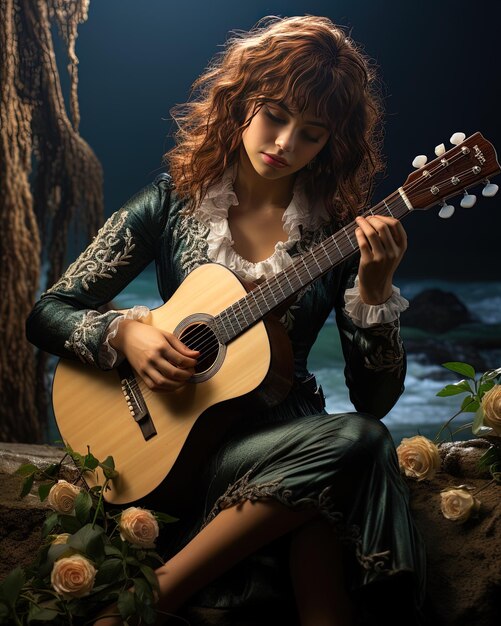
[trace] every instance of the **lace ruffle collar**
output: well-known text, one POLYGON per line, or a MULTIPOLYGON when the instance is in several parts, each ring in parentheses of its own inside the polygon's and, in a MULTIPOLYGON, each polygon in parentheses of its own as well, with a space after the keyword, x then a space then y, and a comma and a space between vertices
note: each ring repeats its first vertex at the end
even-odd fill
POLYGON ((292 258, 287 252, 301 237, 301 229, 308 230, 315 230, 325 223, 327 215, 316 206, 312 207, 304 191, 300 175, 296 180, 293 191, 293 197, 282 218, 284 231, 288 236, 287 242, 277 241, 272 255, 266 259, 255 263, 249 261, 240 256, 233 248, 233 242, 228 222, 228 213, 231 206, 239 204, 233 185, 235 171, 234 167, 226 170, 220 182, 210 188, 201 204, 194 212, 194 217, 208 227, 209 233, 207 237, 208 249, 208 255, 211 261, 223 264, 244 279, 257 281, 270 277, 292 264, 292 258))

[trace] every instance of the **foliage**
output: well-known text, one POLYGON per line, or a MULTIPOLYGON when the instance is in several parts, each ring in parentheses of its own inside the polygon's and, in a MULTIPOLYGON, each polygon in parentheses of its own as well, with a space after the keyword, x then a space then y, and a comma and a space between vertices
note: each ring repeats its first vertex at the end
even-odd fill
MULTIPOLYGON (((64 457, 58 462, 42 469, 32 464, 22 465, 16 472, 24 477, 21 498, 29 494, 35 481, 41 481, 37 490, 41 501, 48 500, 51 507, 42 528, 42 544, 32 563, 25 569, 17 566, 0 585, 0 624, 23 626, 28 624, 43 622, 58 626, 91 624, 96 614, 111 605, 117 606, 115 610, 125 621, 132 616, 139 616, 143 624, 154 624, 157 612, 154 607, 154 594, 159 589, 154 569, 163 563, 152 542, 141 539, 139 526, 138 537, 125 530, 120 524, 125 511, 109 509, 103 494, 110 488, 109 483, 118 476, 112 456, 100 462, 89 450, 85 456, 66 446, 64 457), (87 576, 86 587, 81 580, 77 580, 74 588, 64 592, 56 579, 56 568, 74 560, 88 564, 87 571, 92 571, 92 576, 87 576), (69 456, 74 460, 79 471, 78 487, 59 479, 63 471, 63 461, 69 456), (62 511, 55 498, 58 487, 75 494, 70 511, 62 511), (103 482, 90 488, 80 479, 90 472, 96 473, 99 467, 103 482)), ((137 511, 150 519, 149 533, 155 531, 155 539, 160 526, 178 520, 166 514, 131 507, 127 511, 137 511)))
MULTIPOLYGON (((448 384, 435 395, 445 397, 467 394, 462 399, 459 410, 446 421, 439 430, 435 438, 435 442, 439 442, 442 432, 447 429, 453 435, 462 430, 471 428, 473 434, 479 436, 492 434, 492 429, 484 425, 484 414, 482 408, 482 397, 501 381, 501 368, 489 370, 481 374, 477 373, 471 364, 463 362, 447 362, 441 366, 465 377, 456 383, 448 384), (451 422, 463 413, 475 413, 474 419, 453 432, 451 428, 451 422)), ((479 469, 489 469, 494 480, 499 481, 501 469, 501 449, 493 444, 479 460, 479 469)))

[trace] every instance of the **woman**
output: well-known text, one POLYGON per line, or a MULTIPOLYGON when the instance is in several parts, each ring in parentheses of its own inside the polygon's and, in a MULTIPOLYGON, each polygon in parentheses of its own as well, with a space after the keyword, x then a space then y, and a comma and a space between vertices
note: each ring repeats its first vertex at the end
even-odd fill
MULTIPOLYGON (((289 267, 293 259, 356 218, 355 238, 361 253, 335 267, 297 295, 281 319, 293 344, 295 377, 292 390, 279 405, 258 411, 241 412, 207 462, 198 483, 199 495, 168 548, 166 564, 157 571, 160 588, 159 609, 173 613, 198 591, 197 602, 212 606, 254 606, 259 597, 260 556, 267 551, 294 593, 301 625, 379 623, 392 610, 386 599, 396 592, 408 595, 407 624, 419 623, 424 571, 423 549, 409 514, 406 488, 400 476, 391 436, 379 420, 390 410, 403 390, 405 355, 399 333, 398 313, 408 305, 392 285, 392 277, 406 249, 406 235, 400 223, 389 216, 358 216, 367 204, 373 176, 381 167, 378 140, 381 113, 370 63, 343 31, 324 17, 266 18, 248 33, 236 36, 194 85, 196 98, 173 112, 178 125, 176 146, 166 155, 170 174, 161 175, 114 214, 82 255, 36 305, 28 321, 28 338, 42 349, 108 370, 125 357, 153 391, 167 394, 188 383, 200 356, 171 333, 140 322, 146 311, 137 306, 124 316, 116 311, 98 312, 97 308, 112 298, 151 261, 155 259, 161 296, 167 300, 191 270, 207 261, 224 264, 244 280, 257 283, 289 267), (328 416, 323 407, 321 393, 307 368, 307 356, 330 310, 334 309, 346 363, 346 380, 356 412, 328 416)), ((121 622, 103 617, 99 626, 121 622)))

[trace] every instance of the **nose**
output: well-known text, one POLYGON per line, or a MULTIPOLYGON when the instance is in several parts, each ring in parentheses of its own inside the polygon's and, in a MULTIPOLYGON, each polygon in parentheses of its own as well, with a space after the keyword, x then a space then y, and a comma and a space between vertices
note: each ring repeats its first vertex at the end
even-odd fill
POLYGON ((283 127, 276 139, 275 144, 279 148, 284 152, 290 152, 294 149, 295 137, 295 130, 292 128, 287 128, 283 127))

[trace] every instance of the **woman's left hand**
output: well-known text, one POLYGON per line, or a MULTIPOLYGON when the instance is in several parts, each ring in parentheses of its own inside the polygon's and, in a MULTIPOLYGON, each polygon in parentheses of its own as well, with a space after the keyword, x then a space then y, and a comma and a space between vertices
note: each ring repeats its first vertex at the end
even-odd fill
POLYGON ((356 218, 357 227, 355 233, 361 253, 358 273, 360 297, 364 303, 373 305, 382 304, 391 297, 393 276, 407 248, 407 238, 406 233, 400 221, 394 218, 383 216, 371 216, 367 218, 361 217, 356 218))

